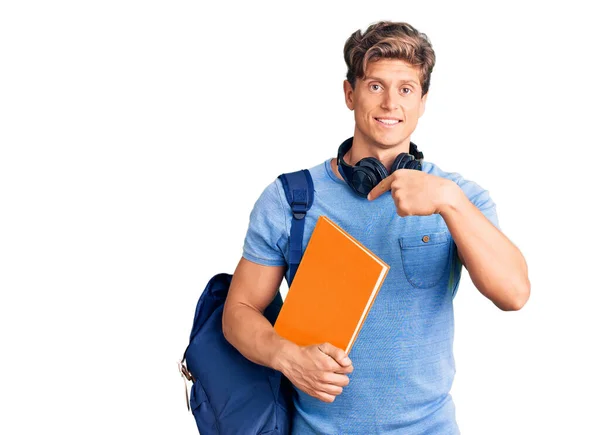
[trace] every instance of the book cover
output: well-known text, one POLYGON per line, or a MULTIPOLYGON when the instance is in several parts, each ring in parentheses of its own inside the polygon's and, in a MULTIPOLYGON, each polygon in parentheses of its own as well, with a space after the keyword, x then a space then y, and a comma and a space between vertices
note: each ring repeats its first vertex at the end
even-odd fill
POLYGON ((389 266, 326 216, 319 216, 278 317, 274 326, 276 332, 281 336, 299 345, 303 346, 327 342, 349 353, 356 339, 381 286, 389 270, 389 266))

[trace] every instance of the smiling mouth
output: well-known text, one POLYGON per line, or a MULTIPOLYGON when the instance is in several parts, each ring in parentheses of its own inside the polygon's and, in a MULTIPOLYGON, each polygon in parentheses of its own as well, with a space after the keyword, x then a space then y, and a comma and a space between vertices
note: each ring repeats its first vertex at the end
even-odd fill
POLYGON ((402 120, 390 118, 374 118, 379 124, 390 127, 393 126, 400 124, 402 121, 402 120))

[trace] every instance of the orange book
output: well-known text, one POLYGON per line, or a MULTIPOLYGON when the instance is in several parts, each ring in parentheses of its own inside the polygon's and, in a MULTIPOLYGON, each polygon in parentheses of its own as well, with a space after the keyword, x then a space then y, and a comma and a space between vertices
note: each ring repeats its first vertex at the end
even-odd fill
POLYGON ((328 342, 349 353, 389 270, 389 266, 326 216, 319 216, 315 227, 274 326, 276 332, 281 336, 299 345, 303 346, 328 342))

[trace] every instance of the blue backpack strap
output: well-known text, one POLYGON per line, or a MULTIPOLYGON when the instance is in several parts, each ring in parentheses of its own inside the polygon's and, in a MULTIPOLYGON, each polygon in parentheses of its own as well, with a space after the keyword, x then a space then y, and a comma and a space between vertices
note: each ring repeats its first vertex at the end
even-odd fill
POLYGON ((293 217, 291 226, 290 239, 290 262, 289 266, 290 270, 289 281, 291 285, 302 256, 302 244, 304 229, 304 219, 313 202, 314 196, 314 185, 309 171, 305 169, 290 173, 282 174, 277 178, 280 178, 285 192, 286 198, 292 210, 293 217))

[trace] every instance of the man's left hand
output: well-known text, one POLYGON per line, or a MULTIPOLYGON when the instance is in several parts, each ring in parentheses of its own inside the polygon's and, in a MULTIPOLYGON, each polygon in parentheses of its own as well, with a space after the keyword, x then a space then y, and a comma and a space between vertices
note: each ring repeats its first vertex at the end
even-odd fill
POLYGON ((382 181, 369 192, 368 200, 374 200, 387 191, 391 189, 391 195, 395 203, 398 215, 402 217, 413 215, 424 216, 442 212, 451 202, 455 194, 455 190, 458 186, 450 180, 413 169, 398 169, 382 181))

